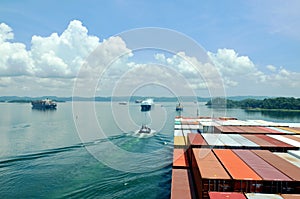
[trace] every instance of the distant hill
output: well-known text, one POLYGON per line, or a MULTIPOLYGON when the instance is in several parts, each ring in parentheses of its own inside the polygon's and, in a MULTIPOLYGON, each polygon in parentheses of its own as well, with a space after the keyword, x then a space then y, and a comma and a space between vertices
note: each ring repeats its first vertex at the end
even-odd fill
MULTIPOLYGON (((20 96, 0 96, 0 102, 22 103, 25 103, 30 102, 36 100, 40 100, 48 98, 57 102, 79 101, 107 101, 105 102, 114 101, 127 101, 128 97, 99 97, 101 96, 86 98, 88 97, 68 97, 46 96, 36 97, 20 96)), ((130 102, 134 102, 137 100, 142 100, 148 98, 153 98, 155 102, 175 102, 179 101, 190 102, 196 101, 201 102, 206 102, 210 100, 212 98, 208 97, 197 97, 197 99, 196 100, 194 96, 184 96, 176 98, 177 97, 156 97, 146 96, 148 97, 142 96, 132 96, 128 98, 130 102)), ((261 100, 267 98, 269 98, 265 96, 230 96, 226 98, 231 100, 238 101, 239 101, 247 99, 254 99, 261 100)))

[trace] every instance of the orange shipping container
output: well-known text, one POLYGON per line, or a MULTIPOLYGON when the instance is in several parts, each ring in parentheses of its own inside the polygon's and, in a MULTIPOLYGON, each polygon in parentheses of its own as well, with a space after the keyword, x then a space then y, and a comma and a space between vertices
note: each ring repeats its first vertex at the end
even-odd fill
POLYGON ((173 168, 186 168, 190 165, 188 165, 188 161, 186 151, 185 149, 178 149, 174 148, 173 153, 173 168))
POLYGON ((255 173, 252 169, 248 167, 246 163, 244 162, 235 154, 229 149, 214 149, 213 151, 229 173, 234 180, 234 191, 256 192, 261 190, 262 182, 262 178, 255 173))

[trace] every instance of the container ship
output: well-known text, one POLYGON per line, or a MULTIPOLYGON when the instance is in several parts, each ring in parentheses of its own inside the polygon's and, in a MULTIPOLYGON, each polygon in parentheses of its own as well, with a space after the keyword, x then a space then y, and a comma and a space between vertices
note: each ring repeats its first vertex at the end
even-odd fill
POLYGON ((49 99, 45 99, 43 100, 39 100, 33 101, 31 102, 33 110, 34 109, 56 109, 57 105, 55 102, 49 99))

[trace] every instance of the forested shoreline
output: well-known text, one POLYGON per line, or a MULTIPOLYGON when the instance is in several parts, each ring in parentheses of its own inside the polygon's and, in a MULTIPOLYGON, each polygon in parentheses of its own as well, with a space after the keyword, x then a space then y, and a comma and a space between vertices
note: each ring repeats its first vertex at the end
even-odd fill
POLYGON ((249 110, 253 109, 272 110, 274 109, 279 110, 300 110, 300 98, 288 97, 278 97, 274 98, 266 98, 262 100, 254 99, 248 99, 237 101, 227 99, 223 98, 214 98, 210 100, 206 103, 207 106, 212 107, 217 107, 236 108, 249 109, 249 110))

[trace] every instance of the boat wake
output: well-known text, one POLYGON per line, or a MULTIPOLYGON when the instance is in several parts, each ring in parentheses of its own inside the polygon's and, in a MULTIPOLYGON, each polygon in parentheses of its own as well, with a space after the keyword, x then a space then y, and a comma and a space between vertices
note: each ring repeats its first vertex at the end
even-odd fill
POLYGON ((140 132, 140 129, 133 131, 129 134, 131 135, 138 138, 148 138, 154 136, 157 132, 157 131, 150 129, 150 131, 146 133, 144 133, 140 132))

